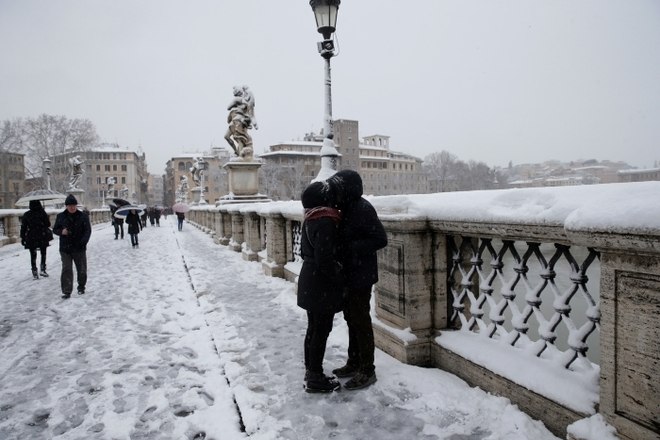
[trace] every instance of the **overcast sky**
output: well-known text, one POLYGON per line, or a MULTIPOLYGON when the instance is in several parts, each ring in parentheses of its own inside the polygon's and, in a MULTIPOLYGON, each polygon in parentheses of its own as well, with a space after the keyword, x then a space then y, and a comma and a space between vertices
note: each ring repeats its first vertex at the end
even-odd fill
MULTIPOLYGON (((391 148, 421 157, 445 149, 463 160, 481 160, 490 166, 554 160, 591 159, 623 160, 637 166, 652 166, 660 157, 660 0, 344 0, 340 7, 336 34, 341 54, 332 59, 333 118, 359 120, 361 137, 373 134, 389 135, 391 148)), ((0 120, 51 114, 92 120, 102 140, 144 150, 152 173, 162 173, 167 159, 181 152, 205 151, 211 146, 225 146, 226 117, 233 86, 247 84, 254 93, 259 130, 252 130, 256 153, 264 152, 270 144, 296 139, 323 126, 324 64, 315 47, 320 38, 308 0, 217 0, 0 0, 0 120)))

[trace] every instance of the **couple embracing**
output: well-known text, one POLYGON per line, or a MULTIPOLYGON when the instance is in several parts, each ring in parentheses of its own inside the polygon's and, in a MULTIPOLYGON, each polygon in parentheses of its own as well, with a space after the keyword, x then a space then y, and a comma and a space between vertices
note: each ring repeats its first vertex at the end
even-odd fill
POLYGON ((323 368, 323 360, 328 336, 332 328, 335 313, 342 311, 348 327, 349 336, 348 357, 345 365, 333 370, 333 374, 340 378, 351 378, 344 385, 344 389, 353 390, 364 388, 376 382, 374 362, 374 340, 370 312, 371 287, 378 281, 377 250, 387 246, 387 236, 373 206, 362 197, 363 189, 361 178, 357 172, 343 169, 324 182, 313 182, 302 193, 302 202, 305 212, 302 229, 301 252, 304 261, 298 281, 297 304, 307 311, 308 325, 304 341, 305 383, 307 392, 331 392, 340 388, 340 383, 332 376, 325 376, 323 368))

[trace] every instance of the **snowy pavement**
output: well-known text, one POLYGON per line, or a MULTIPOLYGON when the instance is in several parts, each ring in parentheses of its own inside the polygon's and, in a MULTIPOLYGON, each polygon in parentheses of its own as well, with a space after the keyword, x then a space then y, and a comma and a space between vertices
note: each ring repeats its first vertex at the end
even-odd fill
MULTIPOLYGON (((140 248, 131 249, 129 237, 115 241, 111 225, 95 225, 88 250, 88 294, 60 299, 59 274, 61 267, 56 238, 48 252, 49 278, 31 279, 28 251, 16 244, 0 248, 0 439, 376 439, 556 439, 540 422, 532 420, 506 399, 492 396, 442 371, 405 365, 376 350, 377 383, 366 390, 337 392, 329 395, 307 394, 303 391, 302 341, 305 330, 305 313, 296 306, 294 284, 263 275, 260 264, 242 261, 241 255, 216 244, 202 232, 187 223, 179 233, 172 215, 159 227, 148 227, 140 234, 140 248)), ((326 351, 326 372, 344 363, 347 343, 346 327, 339 313, 326 351)))

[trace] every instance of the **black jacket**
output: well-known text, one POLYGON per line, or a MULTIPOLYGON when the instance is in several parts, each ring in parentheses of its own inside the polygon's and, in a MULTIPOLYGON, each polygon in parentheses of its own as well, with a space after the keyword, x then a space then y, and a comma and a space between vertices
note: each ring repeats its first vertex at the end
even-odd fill
POLYGON ((347 287, 364 287, 375 284, 378 280, 377 250, 384 248, 387 244, 387 236, 383 226, 379 219, 375 210, 371 204, 361 196, 357 199, 349 201, 342 208, 342 219, 339 230, 341 253, 341 263, 343 264, 347 287))
POLYGON ((59 240, 60 245, 59 250, 65 253, 74 253, 86 250, 86 246, 91 236, 91 226, 89 218, 87 214, 79 210, 72 214, 65 210, 57 215, 54 227, 53 232, 60 237, 59 240), (68 235, 62 235, 62 230, 66 228, 68 231, 68 235))
POLYGON ((24 214, 21 221, 20 235, 23 246, 27 249, 35 249, 49 246, 50 236, 48 229, 51 225, 48 215, 41 206, 33 209, 31 204, 31 209, 24 214))
POLYGON ((297 296, 297 305, 304 309, 313 312, 330 313, 337 313, 342 309, 343 301, 343 287, 341 267, 337 260, 337 222, 329 217, 322 217, 312 220, 306 220, 302 227, 301 252, 304 262, 298 279, 297 296))
POLYGON ((140 216, 136 213, 134 214, 129 212, 126 216, 125 222, 128 226, 128 234, 138 234, 143 227, 142 222, 140 216))
POLYGON ((376 283, 378 279, 377 251, 387 245, 387 235, 372 205, 362 197, 363 191, 362 179, 356 171, 346 169, 338 172, 327 180, 329 184, 339 196, 338 203, 342 216, 340 227, 341 264, 343 264, 347 287, 367 287, 376 283))

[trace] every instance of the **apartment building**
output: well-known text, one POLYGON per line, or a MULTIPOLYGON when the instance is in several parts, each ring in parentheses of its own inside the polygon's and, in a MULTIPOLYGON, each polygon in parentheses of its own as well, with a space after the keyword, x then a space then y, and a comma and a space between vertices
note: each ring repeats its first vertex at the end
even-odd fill
MULTIPOLYGON (((390 136, 374 135, 359 138, 359 121, 340 119, 333 122, 334 139, 339 155, 339 169, 353 169, 359 172, 363 180, 364 194, 381 195, 423 193, 430 192, 427 174, 421 169, 422 160, 414 156, 390 149, 390 136)), ((322 134, 307 133, 302 140, 271 145, 268 151, 259 156, 263 163, 260 178, 260 191, 277 200, 298 199, 302 191, 318 173, 321 167, 320 152, 323 138, 322 134)))
POLYGON ((0 152, 0 208, 5 209, 11 209, 15 208, 15 203, 25 192, 25 177, 24 154, 4 152, 0 152))
POLYGON ((148 174, 145 154, 132 149, 119 147, 115 144, 102 144, 87 151, 63 153, 52 157, 52 181, 54 188, 61 192, 67 191, 71 169, 70 159, 78 155, 83 163, 84 174, 78 186, 85 191, 83 204, 89 209, 102 207, 104 202, 114 197, 123 197, 134 203, 148 203, 148 174))
POLYGON ((172 206, 177 200, 177 192, 184 175, 188 180, 186 199, 189 204, 194 201, 193 189, 197 186, 193 181, 191 171, 196 158, 201 157, 207 164, 207 169, 204 174, 204 198, 209 204, 213 204, 217 199, 228 194, 228 183, 227 172, 222 166, 228 162, 231 156, 230 152, 226 149, 222 148, 213 148, 211 152, 197 153, 184 153, 171 158, 166 165, 166 172, 163 177, 164 197, 163 203, 167 206, 172 206))

